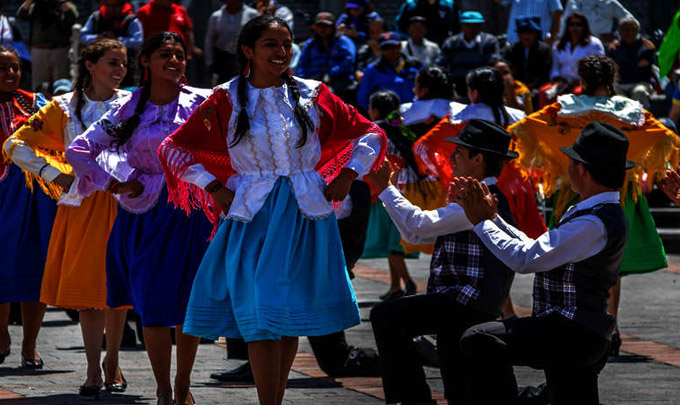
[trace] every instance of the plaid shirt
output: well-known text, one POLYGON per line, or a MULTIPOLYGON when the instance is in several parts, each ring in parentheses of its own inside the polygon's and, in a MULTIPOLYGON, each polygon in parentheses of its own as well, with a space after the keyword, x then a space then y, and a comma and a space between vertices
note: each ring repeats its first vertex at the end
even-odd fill
MULTIPOLYGON (((576 267, 575 263, 568 263, 554 270, 536 273, 534 281, 533 296, 533 315, 540 317, 546 316, 551 313, 556 312, 569 319, 574 319, 577 311, 576 296, 577 292, 574 282, 574 272, 576 267)), ((591 208, 577 212, 558 224, 557 228, 573 219, 587 215, 591 215, 604 204, 600 204, 591 208)))
POLYGON ((479 297, 480 292, 479 287, 480 281, 484 276, 484 270, 481 265, 481 258, 483 250, 481 239, 472 231, 464 231, 439 237, 435 245, 432 258, 427 293, 444 293, 453 295, 457 301, 464 305, 479 297))

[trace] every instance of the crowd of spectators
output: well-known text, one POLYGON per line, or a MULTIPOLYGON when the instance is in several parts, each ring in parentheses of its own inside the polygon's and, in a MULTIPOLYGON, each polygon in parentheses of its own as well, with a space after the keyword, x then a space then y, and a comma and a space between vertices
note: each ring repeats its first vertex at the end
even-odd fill
MULTIPOLYGON (((481 66, 495 66, 502 71, 507 87, 507 105, 529 112, 548 104, 561 94, 581 91, 576 67, 579 59, 591 55, 607 55, 617 62, 619 69, 618 93, 637 100, 647 109, 654 108, 651 100, 673 92, 661 86, 668 81, 658 75, 657 49, 653 42, 641 36, 642 26, 618 0, 495 0, 491 1, 443 0, 404 0, 394 20, 381 17, 381 11, 369 0, 347 0, 339 15, 323 10, 315 16, 306 15, 311 34, 308 38, 296 38, 291 70, 300 77, 324 81, 336 93, 365 112, 370 95, 379 90, 393 90, 405 104, 414 99, 413 85, 417 71, 424 66, 439 65, 449 73, 455 86, 454 101, 468 102, 465 78, 468 71, 481 66)), ((77 49, 73 44, 72 28, 77 21, 84 21, 77 37, 80 47, 99 37, 117 38, 127 46, 131 62, 135 58, 142 41, 155 33, 166 30, 180 34, 187 42, 189 59, 199 59, 192 64, 200 69, 189 74, 189 83, 204 86, 224 82, 237 75, 236 51, 238 32, 252 18, 266 13, 278 16, 294 27, 294 12, 281 0, 211 0, 214 12, 200 27, 206 38, 194 39, 194 24, 182 0, 99 0, 97 9, 88 16, 79 16, 74 3, 62 0, 25 0, 15 18, 29 21, 30 35, 24 46, 13 16, 0 15, 0 43, 17 47, 25 63, 32 62, 32 89, 53 87, 54 81, 73 78, 72 61, 77 49)), ((124 86, 132 86, 141 79, 135 72, 135 63, 131 63, 124 86)))

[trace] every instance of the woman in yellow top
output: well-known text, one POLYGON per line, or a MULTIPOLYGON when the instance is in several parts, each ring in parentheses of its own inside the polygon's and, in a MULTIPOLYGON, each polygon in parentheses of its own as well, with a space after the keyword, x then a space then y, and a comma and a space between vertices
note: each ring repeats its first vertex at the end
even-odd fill
MULTIPOLYGON (((677 166, 680 156, 680 142, 675 134, 660 123, 636 101, 614 95, 614 84, 618 68, 612 59, 599 55, 582 58, 577 65, 583 88, 583 95, 563 95, 554 103, 516 123, 508 129, 517 139, 517 150, 520 154, 520 163, 529 169, 540 184, 546 196, 555 195, 552 223, 556 223, 569 206, 577 197, 570 189, 567 171, 568 157, 559 152, 559 148, 571 145, 586 125, 594 121, 608 123, 622 130, 629 139, 628 159, 636 163, 636 168, 628 172, 621 199, 629 225, 628 241, 619 272, 620 276, 650 272, 667 266, 664 249, 649 210, 646 199, 641 193, 641 179, 644 171, 648 174, 647 180, 650 184, 664 174, 667 165, 677 166)), ((621 277, 611 291, 608 312, 617 317, 621 277)), ((617 332, 613 338, 614 354, 617 354, 620 337, 617 332)))
POLYGON ((117 89, 127 72, 127 58, 125 45, 117 40, 101 39, 90 44, 81 53, 78 76, 73 92, 58 96, 34 115, 4 143, 5 154, 25 171, 30 186, 35 181, 45 193, 58 200, 57 214, 50 239, 42 284, 40 302, 57 307, 80 310, 80 321, 88 364, 87 378, 79 393, 85 396, 98 396, 102 386, 101 369, 99 365, 104 329, 107 333, 106 345, 107 353, 103 364, 106 378, 104 382, 108 391, 124 391, 127 386, 118 366, 118 355, 127 309, 107 308, 106 265, 106 249, 108 237, 117 214, 117 204, 108 192, 98 192, 84 199, 77 192, 78 179, 64 156, 65 148, 92 123, 98 120, 110 107, 110 103, 129 92, 117 89))

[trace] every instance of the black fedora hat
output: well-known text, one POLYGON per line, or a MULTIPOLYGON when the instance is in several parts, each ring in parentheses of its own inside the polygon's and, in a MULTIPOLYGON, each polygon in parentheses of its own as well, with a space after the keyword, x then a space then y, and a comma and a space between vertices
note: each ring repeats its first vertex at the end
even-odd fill
POLYGON ((634 167, 636 164, 626 159, 629 143, 625 134, 617 128, 609 124, 596 121, 586 126, 572 146, 559 148, 563 153, 575 160, 597 168, 611 170, 627 170, 634 167))
POLYGON ((485 120, 475 119, 470 119, 460 133, 458 137, 453 137, 445 138, 445 140, 468 148, 490 153, 513 159, 519 157, 518 153, 508 150, 511 140, 511 136, 505 129, 498 125, 485 120))

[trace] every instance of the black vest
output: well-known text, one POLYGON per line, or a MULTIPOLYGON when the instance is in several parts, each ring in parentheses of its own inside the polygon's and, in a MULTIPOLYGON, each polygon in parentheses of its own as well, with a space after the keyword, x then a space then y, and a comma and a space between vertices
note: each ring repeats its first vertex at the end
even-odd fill
MULTIPOLYGON (((427 294, 438 293, 450 294, 460 303, 495 317, 499 316, 504 302, 511 286, 514 276, 514 272, 492 254, 474 232, 470 230, 439 236, 436 240, 430 268, 430 276, 428 282, 427 294)), ((492 184, 488 189, 497 195, 499 200, 498 213, 506 222, 513 224, 514 221, 507 200, 499 188, 492 184)))
POLYGON ((606 312, 610 288, 615 284, 627 241, 628 223, 619 204, 606 203, 597 205, 589 209, 576 212, 565 221, 558 224, 557 228, 573 219, 587 215, 594 215, 603 222, 607 235, 607 243, 602 251, 580 262, 567 264, 550 271, 536 273, 533 294, 534 299, 533 316, 544 316, 552 312, 556 312, 583 325, 608 338, 614 326, 614 318, 606 312))

